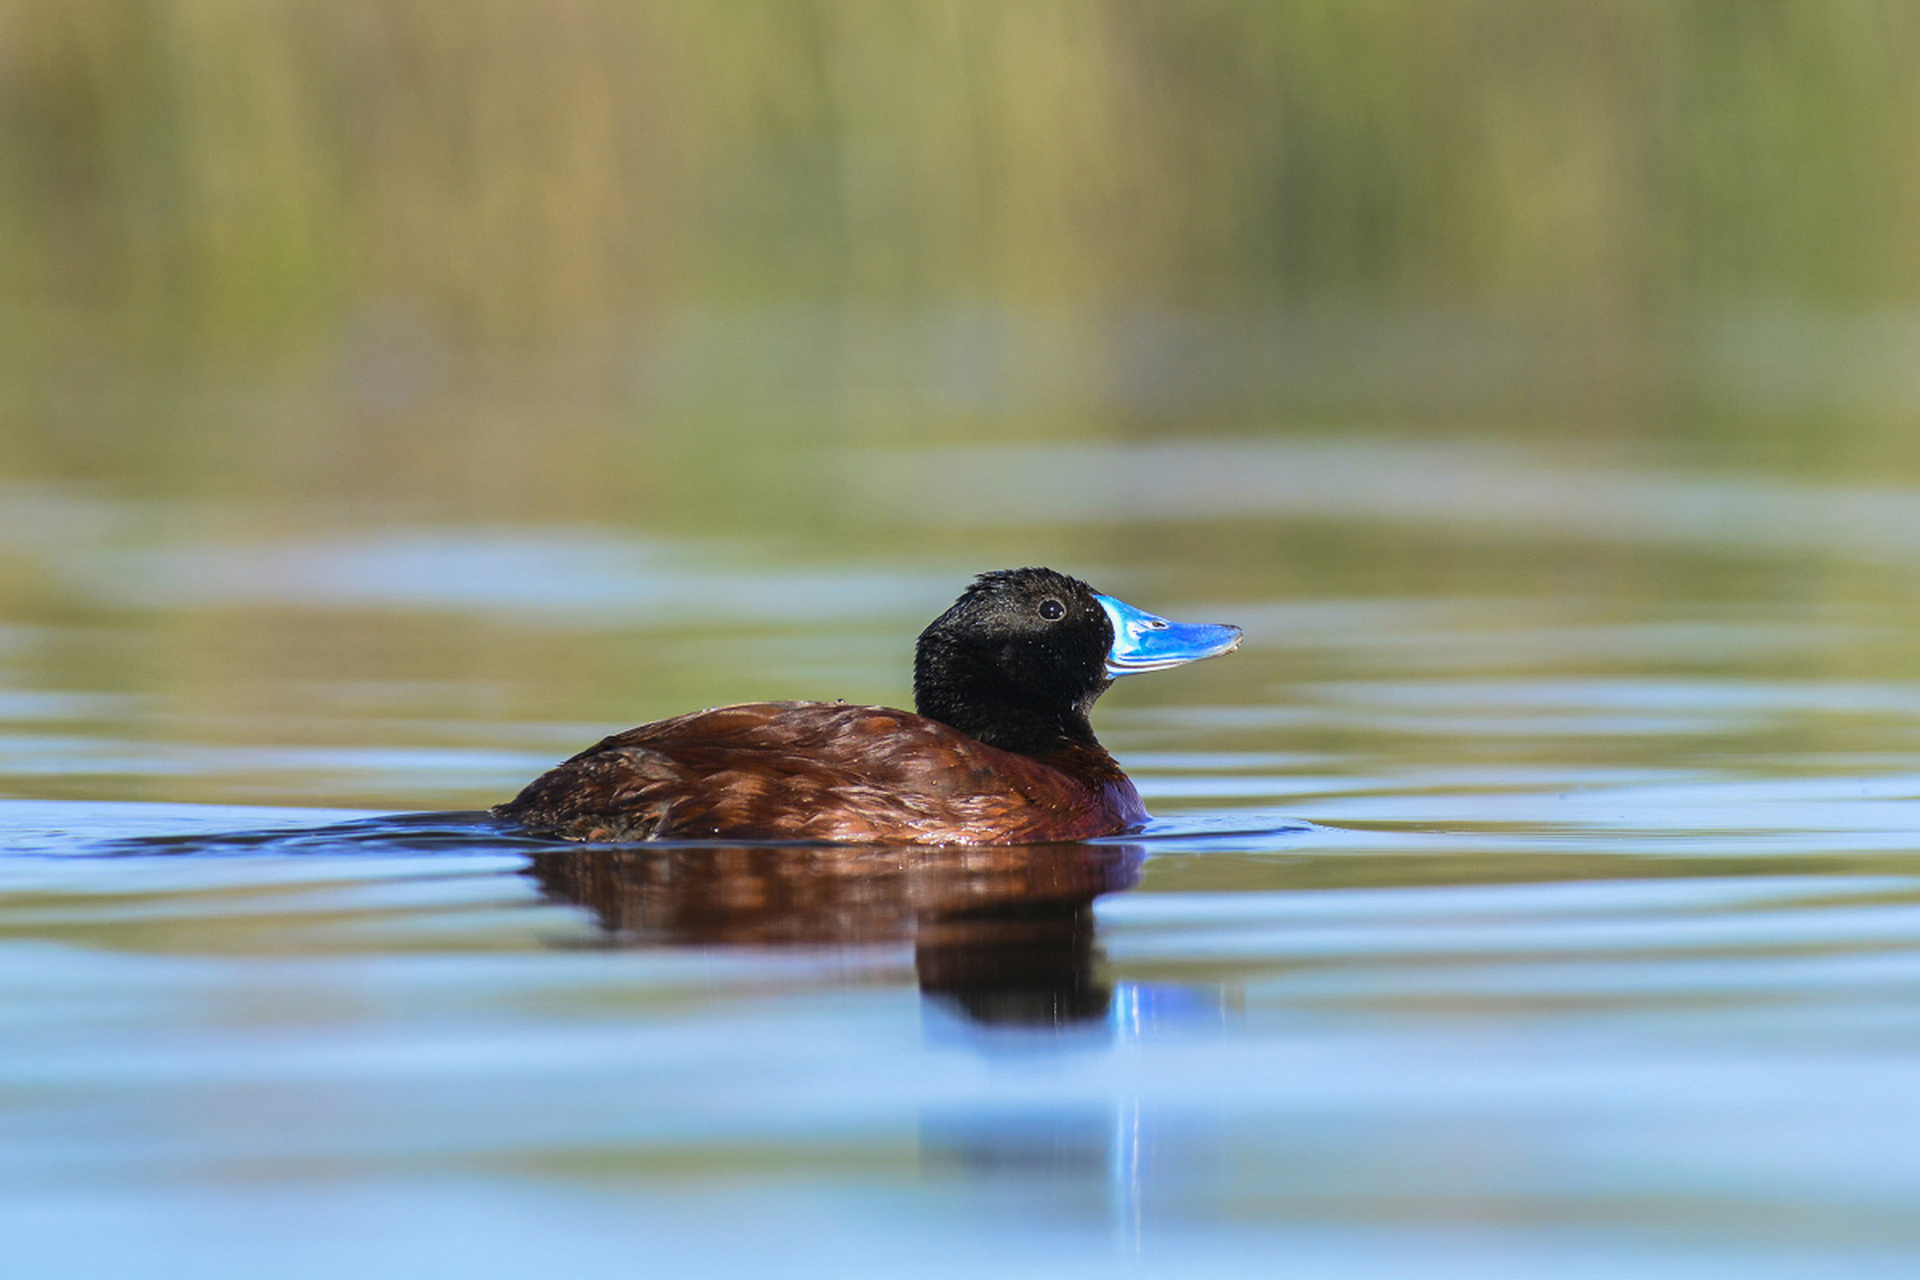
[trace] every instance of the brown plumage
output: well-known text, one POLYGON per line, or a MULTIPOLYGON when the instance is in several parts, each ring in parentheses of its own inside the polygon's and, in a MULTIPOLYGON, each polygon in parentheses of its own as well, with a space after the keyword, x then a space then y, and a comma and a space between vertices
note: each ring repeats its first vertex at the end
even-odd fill
POLYGON ((1171 624, 1097 595, 1083 583, 1050 570, 1025 568, 984 575, 919 638, 914 669, 917 714, 885 707, 811 702, 764 702, 725 707, 658 721, 609 737, 533 781, 512 801, 493 810, 534 833, 576 840, 708 839, 1016 845, 1107 836, 1135 830, 1148 818, 1133 784, 1093 736, 1087 714, 1118 671, 1153 669, 1225 651, 1239 642, 1238 629, 1171 624))
POLYGON ((537 779, 499 813, 535 830, 576 840, 630 840, 668 837, 978 844, 1080 839, 1129 831, 1147 818, 1135 788, 1110 755, 1096 745, 1065 748, 1050 763, 991 747, 926 717, 886 707, 804 702, 769 702, 732 706, 661 720, 608 738, 537 779))

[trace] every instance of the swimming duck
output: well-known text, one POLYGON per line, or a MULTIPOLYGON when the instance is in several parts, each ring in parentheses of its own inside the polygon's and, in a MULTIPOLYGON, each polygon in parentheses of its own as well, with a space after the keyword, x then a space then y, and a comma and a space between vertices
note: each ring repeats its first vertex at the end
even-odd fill
POLYGON ((604 739, 534 780, 515 799, 491 811, 532 833, 576 840, 707 839, 963 844, 1021 844, 1116 835, 1137 829, 1148 817, 1134 786, 1094 735, 1089 718, 1094 701, 1120 676, 1166 668, 1230 652, 1243 636, 1236 626, 1170 622, 1098 593, 1080 580, 1044 567, 982 573, 918 638, 914 668, 915 713, 879 706, 790 701, 727 706, 653 722, 604 739))

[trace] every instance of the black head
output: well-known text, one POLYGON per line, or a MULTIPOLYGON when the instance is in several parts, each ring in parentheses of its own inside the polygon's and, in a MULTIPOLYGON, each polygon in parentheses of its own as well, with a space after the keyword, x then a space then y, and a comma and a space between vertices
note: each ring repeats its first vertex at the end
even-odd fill
POLYGON ((1021 568, 981 574, 955 604, 924 630, 917 643, 914 677, 915 709, 986 743, 1025 754, 1038 754, 1067 743, 1094 743, 1089 717, 1094 701, 1112 684, 1104 666, 1114 638, 1113 625, 1089 585, 1045 568, 1021 568))

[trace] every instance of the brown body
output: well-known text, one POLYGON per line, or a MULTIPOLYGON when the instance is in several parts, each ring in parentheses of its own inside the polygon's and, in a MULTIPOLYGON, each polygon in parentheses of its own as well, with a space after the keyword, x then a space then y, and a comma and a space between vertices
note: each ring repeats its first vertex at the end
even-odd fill
POLYGON ((769 702, 730 706, 654 722, 608 738, 535 779, 514 800, 493 810, 534 832, 578 840, 723 839, 964 844, 1017 844, 1111 836, 1137 829, 1147 817, 1136 790, 1111 756, 1095 743, 1066 743, 1038 758, 989 746, 933 719, 887 707, 805 702, 769 702))

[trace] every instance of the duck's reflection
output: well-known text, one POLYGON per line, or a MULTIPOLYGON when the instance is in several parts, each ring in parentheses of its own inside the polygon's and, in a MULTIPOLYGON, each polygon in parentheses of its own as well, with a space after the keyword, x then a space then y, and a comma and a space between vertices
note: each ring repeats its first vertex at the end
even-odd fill
MULTIPOLYGON (((1093 901, 1136 884, 1145 849, 1139 844, 1071 844, 1006 848, 799 847, 666 844, 564 847, 535 852, 528 871, 550 898, 589 908, 612 945, 794 947, 912 942, 919 985, 927 1001, 954 1015, 929 1022, 938 1042, 951 1030, 995 1055, 1085 1051, 1090 1045, 1155 1036, 1173 1024, 1189 1035, 1221 1017, 1221 993, 1208 988, 1105 981, 1097 948, 1093 901)), ((1184 1190, 1216 1163, 1213 1134, 1186 1121, 1168 1125, 1126 1087, 1107 1100, 934 1096, 919 1115, 918 1138, 923 1168, 944 1187, 964 1186, 990 1216, 1075 1214, 1097 1205, 1126 1253, 1137 1247, 1157 1180, 1184 1190)))
POLYGON ((1145 850, 1139 845, 1078 843, 998 848, 826 847, 684 844, 570 847, 534 853, 529 870, 548 897, 588 907, 610 940, 625 945, 840 945, 912 940, 922 993, 981 1024, 1059 1028, 1104 1019, 1112 991, 1097 975, 1093 900, 1134 885, 1145 850))

